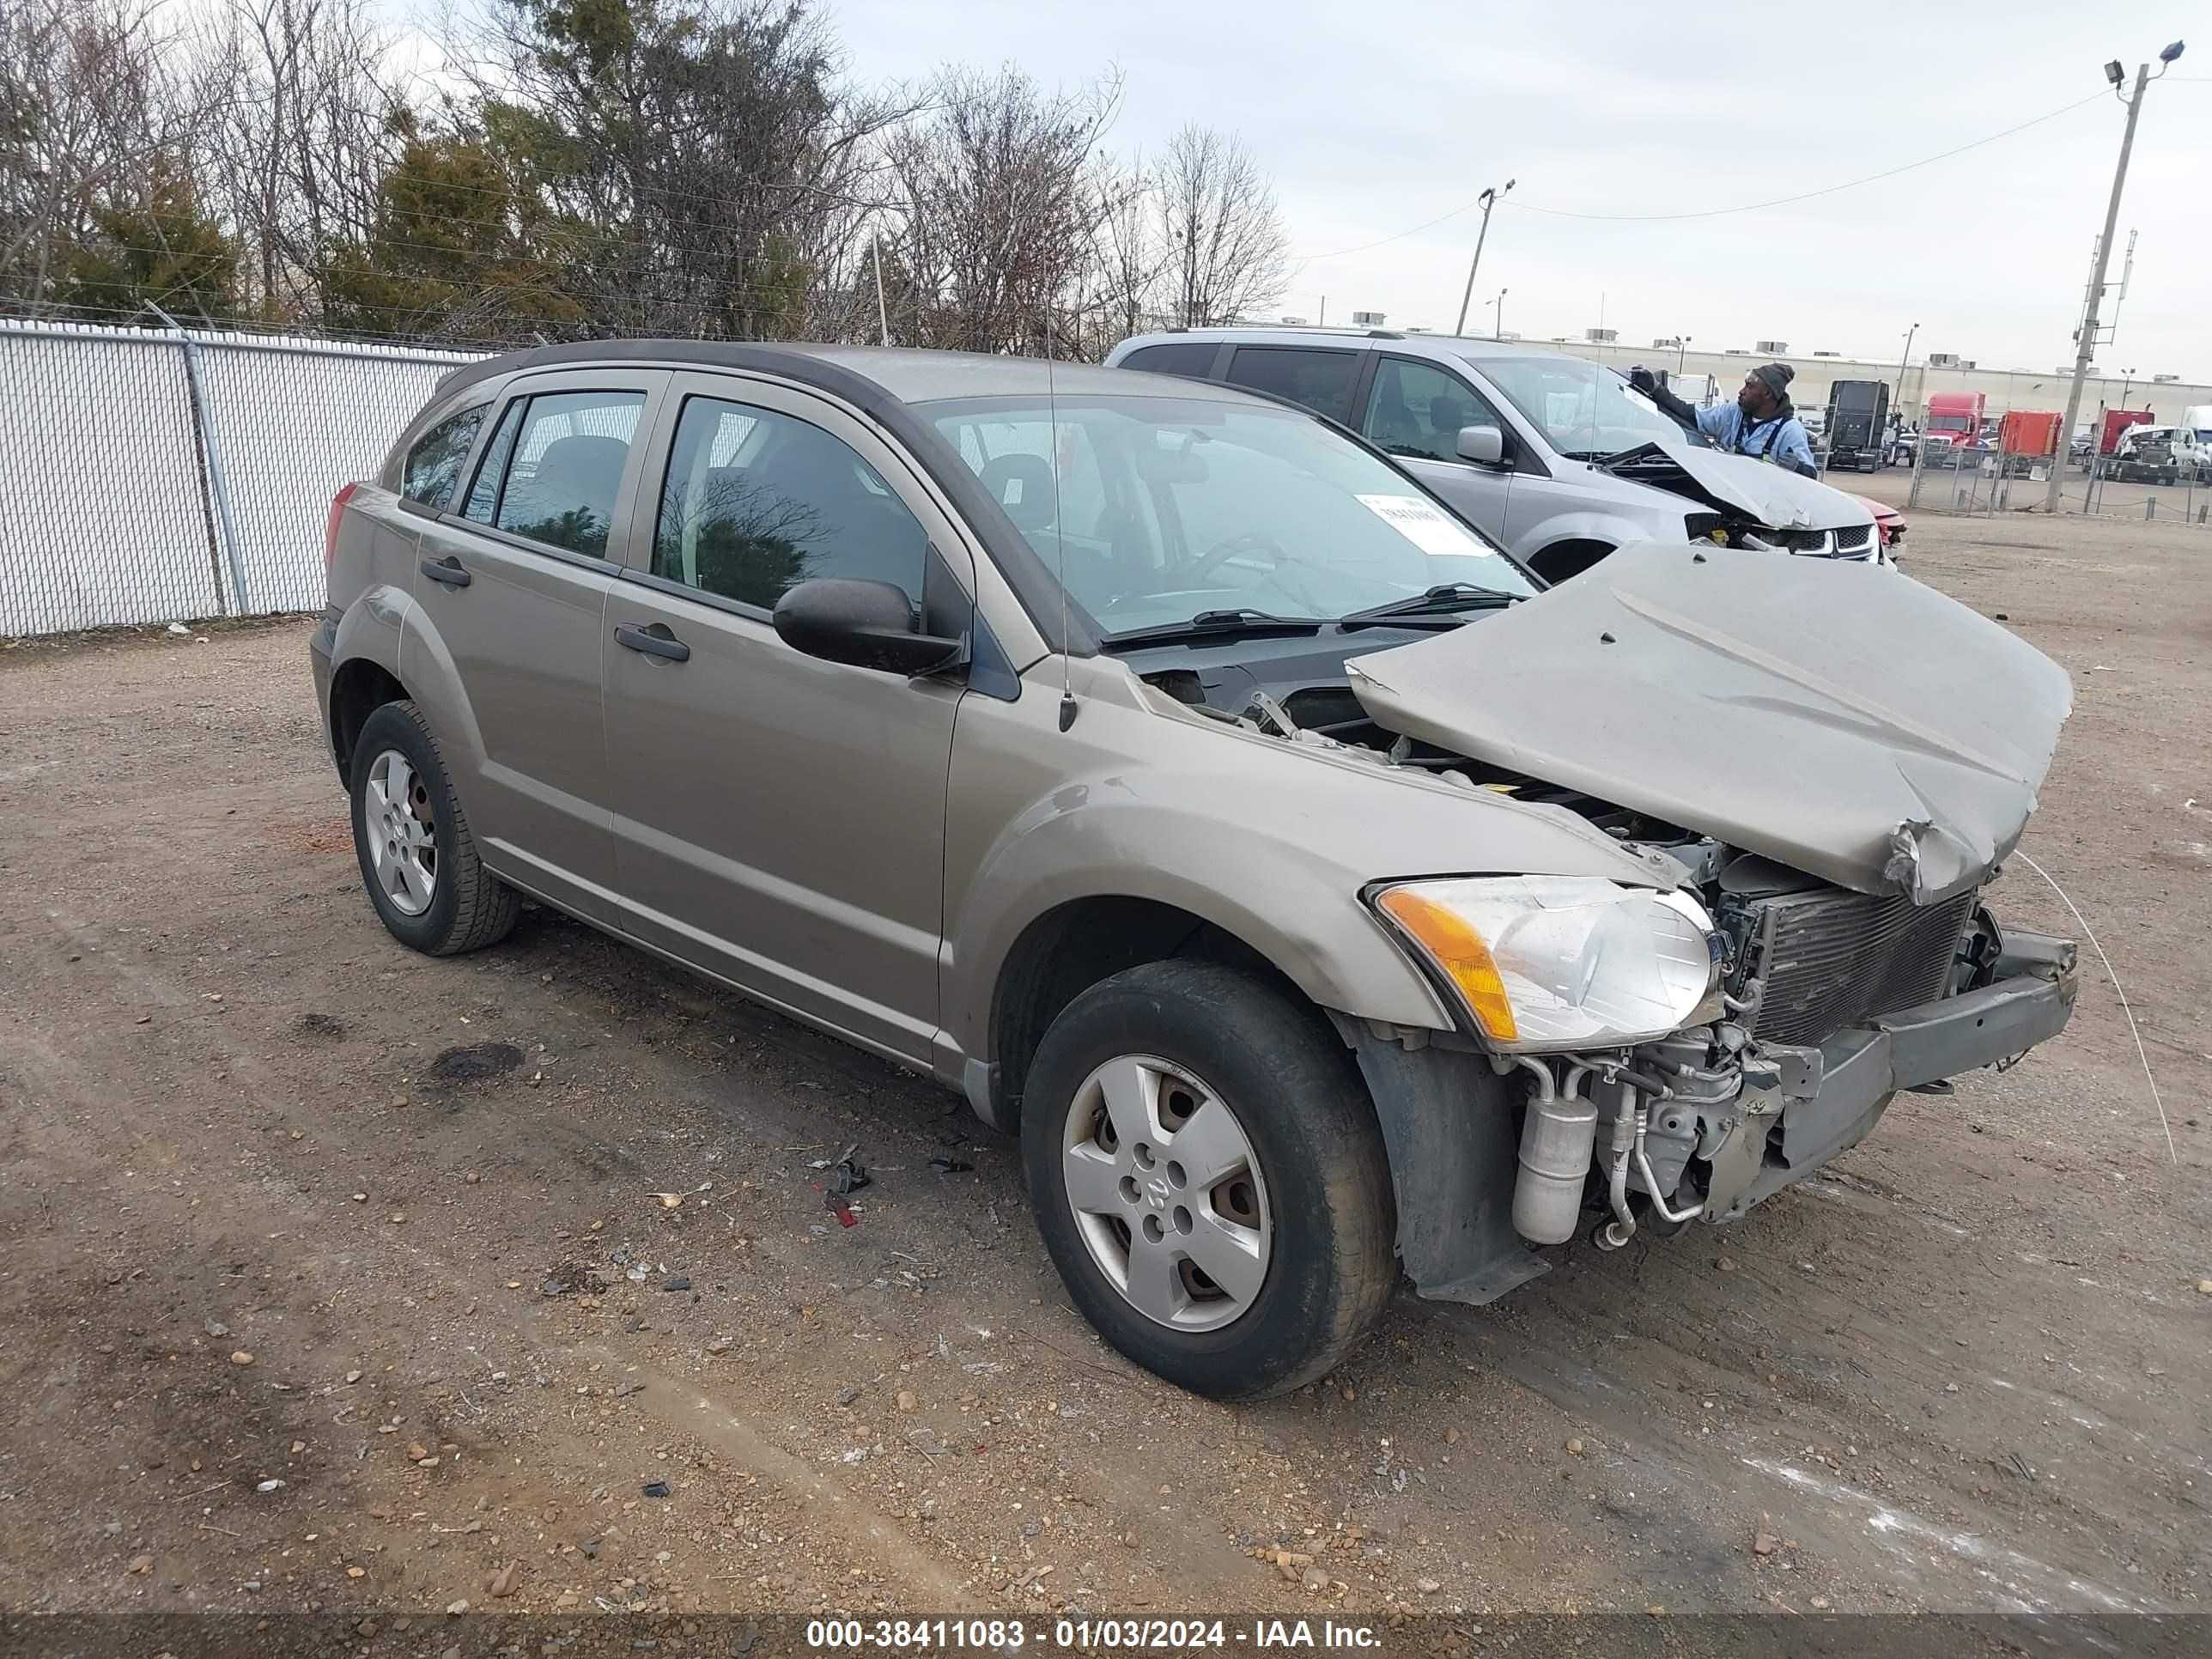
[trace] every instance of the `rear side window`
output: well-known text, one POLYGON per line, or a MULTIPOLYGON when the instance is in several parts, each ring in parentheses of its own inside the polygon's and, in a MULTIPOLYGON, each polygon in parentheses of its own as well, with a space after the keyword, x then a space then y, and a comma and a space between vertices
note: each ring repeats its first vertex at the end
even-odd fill
POLYGON ((1130 353, 1118 366, 1121 368, 1201 379, 1209 379, 1218 349, 1217 343, 1210 341, 1170 343, 1144 347, 1130 353))
MULTIPOLYGON (((533 396, 516 416, 516 429, 491 506, 491 522, 498 527, 559 549, 597 557, 605 556, 617 500, 645 397, 643 392, 594 390, 533 396)), ((474 517, 484 477, 496 457, 489 457, 469 504, 474 517)), ((508 440, 504 421, 496 447, 508 440)))
POLYGON ((926 529, 876 471, 842 439, 803 420, 766 409, 706 398, 690 398, 684 404, 662 491, 651 567, 655 576, 723 598, 770 610, 792 585, 820 576, 890 582, 920 605, 929 542, 926 529))
POLYGON ((479 404, 456 413, 430 428, 409 450, 403 467, 402 494, 404 498, 433 507, 443 507, 450 499, 462 465, 472 445, 489 405, 479 404))
POLYGON ((1290 399, 1341 423, 1350 422, 1352 388, 1358 362, 1358 354, 1351 351, 1270 347, 1239 347, 1232 357, 1227 378, 1233 383, 1290 399))

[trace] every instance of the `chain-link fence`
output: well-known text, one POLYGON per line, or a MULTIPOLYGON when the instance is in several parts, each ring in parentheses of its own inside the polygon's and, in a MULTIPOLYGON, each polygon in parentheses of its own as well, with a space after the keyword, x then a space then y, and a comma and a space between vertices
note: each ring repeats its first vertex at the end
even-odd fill
POLYGON ((373 474, 404 422, 428 398, 437 381, 474 354, 241 334, 0 321, 0 635, 43 634, 109 624, 311 609, 322 602, 324 528, 330 501, 342 483, 373 474))

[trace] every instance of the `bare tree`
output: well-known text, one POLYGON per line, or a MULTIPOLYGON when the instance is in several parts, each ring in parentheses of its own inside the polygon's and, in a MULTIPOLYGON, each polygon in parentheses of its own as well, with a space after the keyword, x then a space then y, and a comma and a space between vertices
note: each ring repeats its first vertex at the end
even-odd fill
POLYGON ((374 222, 380 182, 397 162, 414 122, 387 35, 377 22, 374 0, 227 0, 204 27, 192 69, 215 118, 204 125, 196 169, 228 228, 245 246, 249 304, 271 320, 319 317, 325 301, 324 277, 339 248, 360 244, 374 222))
POLYGON ((1041 352, 1049 337, 1054 350, 1074 353, 1082 343, 1079 313, 1103 205, 1091 182, 1094 145, 1119 104, 1118 76, 1071 92, 1048 94, 1010 65, 990 76, 962 67, 943 70, 932 87, 932 112, 893 133, 885 148, 906 216, 894 250, 909 307, 901 316, 901 343, 983 351, 1041 352))
POLYGON ((1190 124, 1176 133, 1158 170, 1158 199, 1170 307, 1176 321, 1185 326, 1219 325, 1276 301, 1287 283, 1288 239, 1271 186, 1239 137, 1190 124))
POLYGON ((52 302, 56 282, 71 256, 96 234, 96 215, 114 205, 117 192, 142 188, 155 161, 185 143, 198 114, 182 96, 172 69, 176 39, 158 15, 158 0, 0 0, 0 301, 33 313, 52 302))
POLYGON ((1094 169, 1090 186, 1097 200, 1091 264, 1097 295, 1095 308, 1102 349, 1146 329, 1154 320, 1158 285, 1166 267, 1166 252, 1158 226, 1158 183, 1139 158, 1126 171, 1109 157, 1101 156, 1094 169))

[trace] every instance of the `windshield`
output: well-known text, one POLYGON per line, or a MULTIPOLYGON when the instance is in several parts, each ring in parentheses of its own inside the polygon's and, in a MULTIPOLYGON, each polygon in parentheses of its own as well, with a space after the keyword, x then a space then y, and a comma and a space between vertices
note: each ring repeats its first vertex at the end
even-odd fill
POLYGON ((1034 550, 1106 636, 1184 623, 1206 611, 1250 611, 1279 617, 1328 621, 1455 581, 1514 595, 1532 594, 1534 586, 1499 551, 1389 465, 1302 411, 1172 398, 1095 396, 1060 400, 1052 410, 1040 399, 969 399, 927 404, 924 410, 1034 550))
POLYGON ((1927 422, 1927 428, 1931 431, 1948 431, 1965 432, 1972 429, 1974 424, 1969 417, 1963 416, 1930 416, 1927 422))
POLYGON ((1704 444, 1703 435, 1684 430, 1613 371, 1588 362, 1564 356, 1535 356, 1525 358, 1482 358, 1472 365, 1561 453, 1573 459, 1596 459, 1636 447, 1656 439, 1704 444))

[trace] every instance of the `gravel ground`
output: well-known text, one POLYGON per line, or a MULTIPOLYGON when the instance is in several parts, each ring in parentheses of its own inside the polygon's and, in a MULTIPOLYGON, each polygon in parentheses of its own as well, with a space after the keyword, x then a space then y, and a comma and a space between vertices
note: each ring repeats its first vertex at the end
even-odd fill
MULTIPOLYGON (((315 732, 301 624, 0 652, 0 1607, 437 1614, 464 1599, 480 1609, 1224 1611, 1489 1616, 1512 1610, 2202 1610, 2212 1539, 2210 1125, 2212 964, 2212 538, 2181 527, 1919 514, 1907 569, 2014 627, 2073 672, 2078 705, 2026 849, 2074 896, 2124 979, 2172 1119, 2174 1164, 2106 971, 2091 961, 2073 1029, 2014 1071, 1964 1079, 1955 1097, 1902 1097, 1871 1141, 1742 1223, 1599 1258, 1583 1247, 1507 1303, 1479 1311, 1403 1299, 1340 1373, 1291 1399, 1232 1409, 1176 1393, 1103 1350, 1064 1301, 1028 1219, 1012 1151, 928 1085, 541 912, 482 956, 430 962, 390 941, 361 896, 340 792, 315 732), (841 1224, 815 1164, 851 1146, 875 1174, 841 1224)), ((2077 929, 2024 860, 1999 886, 2000 909, 2032 928, 2077 929)))

